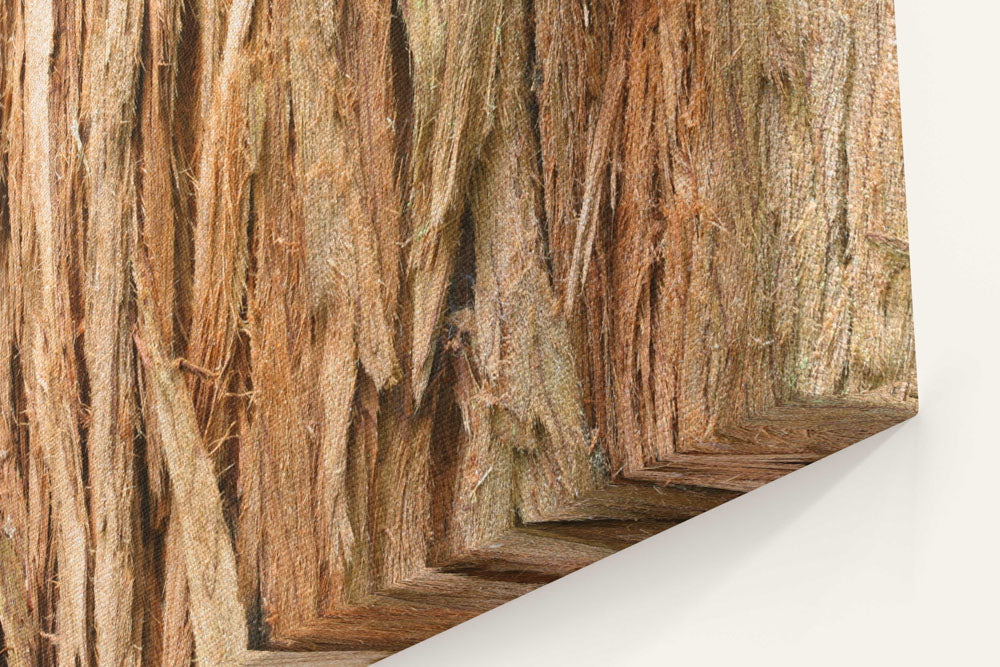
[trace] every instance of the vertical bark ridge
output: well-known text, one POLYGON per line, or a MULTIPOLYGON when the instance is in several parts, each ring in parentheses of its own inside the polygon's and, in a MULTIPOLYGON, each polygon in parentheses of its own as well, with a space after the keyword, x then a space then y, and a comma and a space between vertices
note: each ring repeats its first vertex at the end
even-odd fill
POLYGON ((346 461, 345 482, 345 493, 351 530, 355 537, 354 548, 343 572, 343 587, 339 596, 331 594, 330 602, 326 607, 329 611, 352 601, 365 599, 375 592, 375 565, 374 558, 375 542, 374 519, 373 515, 376 461, 379 449, 379 424, 380 396, 373 382, 367 377, 359 376, 350 413, 352 424, 346 461))
MULTIPOLYGON (((14 85, 10 82, 6 57, 0 61, 0 295, 0 437, 0 572, 4 573, 0 587, 0 624, 7 663, 17 667, 31 665, 38 655, 38 618, 32 614, 33 595, 37 596, 29 574, 29 521, 26 476, 28 469, 28 449, 20 423, 23 389, 17 366, 20 343, 21 300, 18 255, 18 231, 10 217, 9 190, 10 186, 11 142, 16 141, 13 115, 14 85)), ((7 49, 15 46, 15 12, 13 3, 0 3, 0 39, 7 49)))
POLYGON ((79 316, 77 275, 82 221, 80 192, 79 111, 82 7, 76 3, 55 5, 42 1, 25 2, 22 18, 24 34, 23 89, 23 154, 19 176, 25 188, 15 214, 24 227, 22 266, 39 267, 37 272, 21 274, 26 279, 24 308, 34 314, 26 320, 28 409, 31 441, 38 445, 52 493, 56 560, 58 564, 58 596, 53 606, 60 639, 56 648, 59 663, 89 665, 92 659, 88 641, 88 573, 92 546, 83 476, 83 456, 79 427, 82 416, 78 358, 75 345, 79 316))
POLYGON ((191 622, 197 661, 212 665, 235 664, 248 648, 248 634, 244 609, 240 602, 235 555, 223 514, 223 507, 211 461, 200 432, 190 391, 177 366, 172 362, 156 323, 151 291, 149 260, 143 250, 132 253, 138 308, 138 337, 136 343, 152 391, 174 498, 185 565, 191 622))
POLYGON ((86 434, 94 551, 93 582, 94 598, 95 660, 101 664, 122 665, 139 664, 142 616, 135 613, 136 515, 135 501, 133 371, 128 263, 131 220, 136 213, 135 160, 132 137, 136 126, 135 93, 138 72, 143 5, 142 1, 115 0, 88 5, 81 112, 88 134, 85 165, 88 215, 86 239, 84 338, 84 356, 90 391, 90 426, 86 434))
MULTIPOLYGON (((604 118, 604 134, 617 132, 617 125, 606 126, 620 108, 620 85, 608 85, 609 74, 623 58, 620 52, 625 28, 622 3, 539 0, 534 4, 535 26, 537 121, 540 144, 542 189, 545 206, 544 228, 553 285, 563 305, 569 300, 570 276, 586 184, 591 186, 589 219, 599 212, 602 220, 607 214, 612 185, 607 181, 607 165, 587 158, 599 155, 590 148, 600 118, 604 118), (610 57, 617 45, 616 60, 610 57)), ((596 235, 594 253, 599 259, 584 280, 578 277, 572 281, 580 293, 576 308, 567 314, 575 359, 587 399, 585 407, 596 441, 603 442, 614 436, 613 415, 601 407, 610 404, 610 374, 607 364, 607 305, 609 289, 603 240, 608 231, 598 222, 590 227, 596 235)))
POLYGON ((234 459, 235 428, 233 388, 237 371, 233 366, 243 314, 248 264, 249 180, 258 158, 251 123, 260 121, 248 115, 247 100, 252 99, 249 40, 254 0, 234 0, 226 13, 224 32, 219 26, 218 8, 210 5, 198 13, 203 55, 201 60, 203 129, 200 140, 196 184, 191 328, 187 352, 188 361, 205 372, 192 377, 194 403, 202 431, 220 471, 228 470, 234 459))
POLYGON ((349 60, 353 47, 348 33, 361 29, 358 14, 346 3, 333 3, 318 13, 310 3, 291 2, 288 32, 291 112, 295 126, 295 176, 302 189, 301 207, 302 289, 306 300, 299 326, 306 327, 315 319, 320 410, 316 487, 321 560, 328 574, 329 595, 339 599, 344 584, 338 575, 350 560, 355 538, 347 514, 345 478, 349 416, 360 356, 359 343, 362 336, 368 340, 365 366, 380 388, 389 382, 395 371, 395 358, 385 309, 379 302, 379 290, 358 273, 366 265, 370 276, 375 269, 372 219, 363 220, 360 182, 364 178, 357 167, 357 137, 351 120, 357 100, 349 60), (376 330, 361 332, 363 306, 376 330))
POLYGON ((283 42, 305 38, 276 20, 255 25, 255 79, 269 84, 254 87, 251 110, 260 131, 258 169, 252 178, 255 270, 249 301, 249 326, 254 408, 251 420, 254 446, 260 449, 260 473, 264 578, 260 581, 261 593, 279 613, 274 624, 295 624, 316 614, 319 593, 318 538, 314 510, 314 464, 317 454, 317 421, 310 405, 314 396, 312 334, 310 323, 311 297, 307 279, 306 238, 302 223, 303 209, 291 197, 293 178, 291 143, 294 108, 294 84, 289 82, 289 63, 283 42))
MULTIPOLYGON (((147 0, 144 22, 145 39, 141 43, 142 72, 139 105, 137 174, 139 231, 135 243, 142 245, 150 257, 151 283, 156 311, 156 323, 169 350, 183 349, 183 340, 178 341, 176 334, 185 334, 182 324, 186 319, 182 310, 190 304, 188 265, 191 259, 184 246, 190 224, 188 194, 190 187, 183 141, 175 130, 180 116, 178 90, 183 77, 180 45, 183 22, 182 3, 177 0, 147 0)), ((171 514, 169 481, 150 388, 138 374, 145 470, 139 477, 144 482, 148 504, 142 523, 143 537, 148 547, 141 575, 141 597, 146 607, 144 654, 160 662, 181 664, 192 655, 193 640, 188 617, 185 569, 176 514, 171 514)))
POLYGON ((162 589, 155 590, 155 594, 161 597, 161 615, 156 619, 160 635, 155 647, 159 652, 159 659, 163 664, 173 667, 188 667, 191 663, 195 648, 191 614, 189 614, 190 597, 188 590, 186 556, 180 510, 170 512, 162 543, 163 565, 162 589))
POLYGON ((528 460, 520 464, 528 481, 521 484, 522 496, 518 510, 526 521, 594 487, 590 467, 590 441, 566 323, 559 310, 544 262, 541 229, 542 208, 537 161, 538 148, 529 109, 528 66, 527 62, 529 25, 523 1, 505 3, 499 34, 500 43, 496 84, 497 111, 491 134, 484 143, 471 194, 471 213, 474 224, 476 268, 475 285, 475 334, 477 358, 486 388, 496 406, 510 415, 497 420, 518 425, 514 431, 502 435, 505 445, 526 453, 528 460))
MULTIPOLYGON (((455 460, 448 496, 439 503, 449 508, 440 528, 442 546, 437 549, 436 559, 442 562, 464 555, 477 546, 502 534, 516 524, 516 514, 514 510, 515 488, 514 448, 500 436, 498 425, 503 419, 494 406, 477 361, 474 314, 467 309, 452 314, 447 321, 451 334, 448 346, 454 385, 454 401, 460 415, 460 432, 450 434, 451 455, 455 460), (507 507, 509 511, 496 512, 496 507, 507 507)), ((439 475, 448 475, 444 466, 439 466, 439 475)), ((446 417, 442 410, 441 421, 446 417)))
POLYGON ((357 296, 359 355, 362 364, 381 390, 403 375, 398 351, 404 348, 398 336, 403 273, 402 269, 404 225, 402 191, 403 164, 399 149, 404 119, 400 117, 391 39, 393 15, 393 0, 363 0, 354 10, 357 14, 356 23, 344 27, 351 71, 349 81, 356 81, 350 100, 348 125, 355 125, 353 156, 358 172, 357 179, 363 217, 355 232, 355 260, 359 267, 359 292, 357 296))
POLYGON ((477 2, 470 4, 447 0, 443 2, 405 2, 401 5, 410 44, 413 90, 413 135, 410 163, 409 211, 411 228, 408 243, 408 271, 412 304, 412 392, 419 404, 430 379, 436 341, 459 238, 459 222, 466 206, 468 182, 475 160, 493 120, 496 61, 498 57, 503 3, 477 2))
POLYGON ((412 400, 407 387, 398 387, 381 397, 378 409, 377 443, 373 466, 368 508, 371 518, 370 528, 373 542, 372 578, 376 589, 390 587, 419 573, 426 565, 430 527, 429 452, 436 411, 437 394, 429 394, 427 403, 419 412, 412 412, 412 400))
MULTIPOLYGON (((7 214, 7 173, 6 146, 0 146, 0 283, 4 296, 0 306, 0 572, 4 573, 0 587, 0 624, 6 649, 5 657, 9 665, 18 667, 31 665, 39 654, 38 596, 29 573, 29 511, 26 478, 28 467, 28 448, 20 422, 20 413, 23 409, 22 382, 18 376, 16 359, 19 343, 17 320, 21 318, 13 253, 17 251, 11 236, 12 229, 7 214)), ((0 114, 0 130, 6 132, 7 117, 5 104, 0 114)), ((4 90, 4 81, 0 74, 0 91, 4 90)), ((7 19, 4 9, 0 9, 0 18, 7 19)))

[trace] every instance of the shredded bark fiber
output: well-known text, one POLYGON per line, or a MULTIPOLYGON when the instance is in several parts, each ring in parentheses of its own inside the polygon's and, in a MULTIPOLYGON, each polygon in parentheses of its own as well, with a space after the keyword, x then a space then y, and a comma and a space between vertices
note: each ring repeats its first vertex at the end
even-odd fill
POLYGON ((917 399, 892 1, 888 0, 199 0, 0 0, 0 665, 367 664, 914 415, 917 399))

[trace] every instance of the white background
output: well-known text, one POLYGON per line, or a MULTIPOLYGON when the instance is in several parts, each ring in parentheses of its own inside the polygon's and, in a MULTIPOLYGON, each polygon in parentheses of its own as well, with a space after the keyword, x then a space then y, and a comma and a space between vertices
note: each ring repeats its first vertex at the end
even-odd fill
POLYGON ((1000 574, 1000 397, 996 388, 1000 375, 1000 168, 1000 94, 1000 11, 992 0, 896 0, 921 409, 916 418, 386 660, 387 666, 598 665, 785 666, 932 665, 957 666, 1000 665, 1000 574))

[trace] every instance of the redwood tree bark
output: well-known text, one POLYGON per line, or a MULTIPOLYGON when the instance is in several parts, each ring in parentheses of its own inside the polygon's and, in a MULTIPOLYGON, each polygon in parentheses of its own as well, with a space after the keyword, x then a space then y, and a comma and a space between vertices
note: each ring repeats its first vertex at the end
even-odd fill
POLYGON ((262 649, 338 649, 325 659, 365 664, 913 415, 917 400, 892 2, 886 0, 333 0, 0 0, 0 628, 7 665, 223 664, 275 660, 262 649))

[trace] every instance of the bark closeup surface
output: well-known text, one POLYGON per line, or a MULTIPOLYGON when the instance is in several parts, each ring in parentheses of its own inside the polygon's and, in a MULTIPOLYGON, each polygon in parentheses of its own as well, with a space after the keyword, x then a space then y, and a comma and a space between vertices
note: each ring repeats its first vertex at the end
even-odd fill
POLYGON ((0 0, 0 665, 368 664, 910 417, 918 409, 892 0, 331 0, 0 0))

